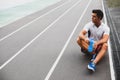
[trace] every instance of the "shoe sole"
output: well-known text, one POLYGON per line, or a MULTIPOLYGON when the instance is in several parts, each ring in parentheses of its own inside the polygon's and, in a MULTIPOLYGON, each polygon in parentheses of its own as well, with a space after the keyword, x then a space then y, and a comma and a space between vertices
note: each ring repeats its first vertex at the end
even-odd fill
POLYGON ((95 72, 95 70, 88 65, 87 69, 88 67, 88 70, 95 72))

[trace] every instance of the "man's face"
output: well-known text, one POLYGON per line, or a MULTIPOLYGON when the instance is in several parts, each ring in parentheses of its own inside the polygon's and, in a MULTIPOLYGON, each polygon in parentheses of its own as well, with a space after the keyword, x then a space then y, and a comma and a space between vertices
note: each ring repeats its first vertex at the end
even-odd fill
POLYGON ((100 22, 100 17, 99 19, 96 13, 92 13, 92 22, 96 24, 99 22, 100 22))

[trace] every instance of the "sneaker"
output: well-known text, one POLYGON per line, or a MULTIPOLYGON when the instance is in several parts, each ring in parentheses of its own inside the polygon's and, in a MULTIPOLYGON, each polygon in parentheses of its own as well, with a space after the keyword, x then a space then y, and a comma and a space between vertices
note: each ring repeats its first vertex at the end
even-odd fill
POLYGON ((88 65, 88 69, 94 72, 95 72, 96 67, 94 63, 92 62, 91 61, 88 65))
POLYGON ((90 43, 88 47, 88 51, 91 52, 93 51, 93 47, 94 41, 93 39, 90 39, 90 43))
POLYGON ((93 54, 92 57, 91 61, 93 62, 95 59, 96 58, 96 54, 93 54))

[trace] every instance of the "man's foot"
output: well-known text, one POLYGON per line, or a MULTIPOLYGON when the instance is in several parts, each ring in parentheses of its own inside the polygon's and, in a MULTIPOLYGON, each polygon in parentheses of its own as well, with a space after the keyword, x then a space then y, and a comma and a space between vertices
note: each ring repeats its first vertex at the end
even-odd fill
POLYGON ((88 69, 94 72, 95 72, 96 67, 94 63, 92 62, 91 61, 88 65, 88 69))

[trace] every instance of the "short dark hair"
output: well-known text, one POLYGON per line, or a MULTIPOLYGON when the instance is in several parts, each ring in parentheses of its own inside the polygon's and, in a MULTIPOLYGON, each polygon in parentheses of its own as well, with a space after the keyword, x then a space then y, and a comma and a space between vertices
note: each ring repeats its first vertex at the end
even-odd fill
POLYGON ((100 17, 101 21, 104 15, 103 12, 99 9, 95 9, 91 11, 93 12, 91 13, 96 13, 99 19, 100 17))

